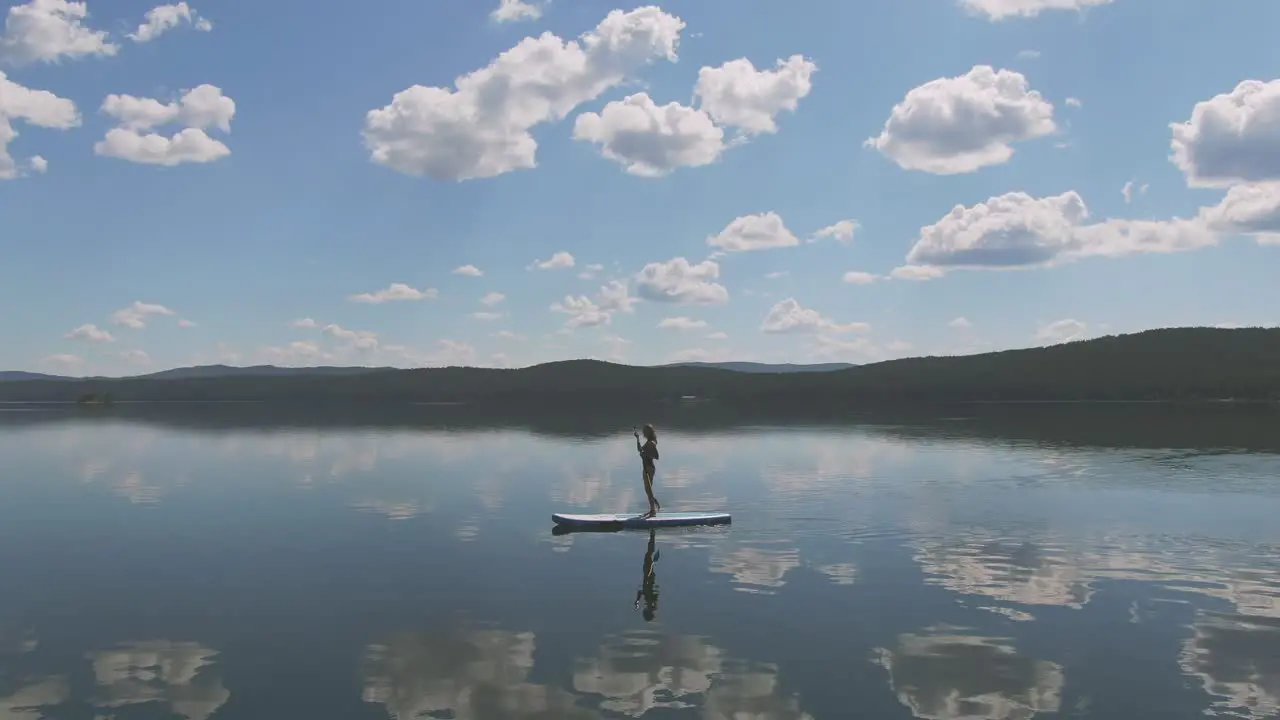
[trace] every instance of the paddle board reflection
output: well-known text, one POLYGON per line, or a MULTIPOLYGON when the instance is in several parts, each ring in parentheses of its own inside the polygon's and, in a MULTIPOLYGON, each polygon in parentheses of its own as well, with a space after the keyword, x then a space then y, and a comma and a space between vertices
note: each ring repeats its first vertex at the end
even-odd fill
POLYGON ((648 543, 643 563, 643 574, 641 586, 637 591, 634 603, 635 609, 640 609, 643 601, 642 615, 646 622, 653 622, 657 609, 659 594, 655 571, 655 565, 661 555, 656 549, 656 532, 650 528, 648 543))

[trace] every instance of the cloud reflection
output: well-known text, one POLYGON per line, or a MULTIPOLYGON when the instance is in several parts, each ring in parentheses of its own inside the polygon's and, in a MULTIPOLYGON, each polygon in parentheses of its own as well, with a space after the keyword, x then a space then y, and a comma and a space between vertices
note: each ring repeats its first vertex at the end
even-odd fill
POLYGON ((115 649, 90 654, 96 685, 92 701, 94 706, 115 708, 158 701, 168 706, 173 712, 190 720, 206 720, 229 699, 230 693, 223 685, 213 662, 217 652, 196 643, 154 640, 125 643, 115 649))
POLYGON ((961 628, 936 627, 919 634, 899 634, 895 648, 877 650, 879 664, 888 671, 891 685, 903 705, 909 708, 915 717, 930 720, 1026 720, 1041 712, 1055 712, 1059 710, 1064 679, 1063 667, 1053 662, 1028 658, 1019 654, 1009 639, 965 634, 961 628))
POLYGON ((533 633, 494 629, 467 630, 455 628, 435 632, 401 633, 366 648, 364 701, 383 705, 394 720, 413 720, 424 717, 448 717, 463 720, 538 718, 571 720, 593 718, 595 714, 575 705, 575 696, 563 690, 526 681, 534 663, 535 637, 533 633))
POLYGON ((1193 627, 1193 636, 1186 641, 1179 662, 1184 672, 1199 679, 1205 691, 1218 698, 1206 714, 1262 719, 1280 717, 1280 618, 1232 614, 1200 613, 1193 627))

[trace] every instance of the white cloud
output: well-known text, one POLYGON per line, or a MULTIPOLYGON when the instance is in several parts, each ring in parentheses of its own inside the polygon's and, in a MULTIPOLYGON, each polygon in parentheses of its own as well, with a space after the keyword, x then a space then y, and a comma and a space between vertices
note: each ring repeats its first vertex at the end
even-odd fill
POLYGON ((35 155, 28 159, 28 165, 33 172, 44 174, 48 168, 48 163, 46 159, 39 155, 35 155))
MULTIPOLYGON (((79 126, 81 122, 80 114, 72 101, 57 96, 49 91, 29 89, 8 79, 5 73, 0 72, 0 179, 13 179, 19 176, 18 165, 8 151, 8 145, 19 135, 12 125, 12 121, 19 120, 40 127, 64 130, 79 126)), ((47 168, 47 163, 38 155, 27 161, 32 169, 41 172, 47 168)))
POLYGON ((903 168, 937 174, 969 173, 984 167, 1007 162, 1014 154, 1011 143, 1035 139, 1056 132, 1052 105, 1037 91, 1031 90, 1025 77, 1016 71, 996 70, 989 66, 975 66, 965 75, 933 80, 908 92, 903 101, 895 106, 880 135, 865 142, 865 146, 874 147, 903 168))
POLYGON ((161 5, 153 8, 145 14, 144 21, 135 32, 125 36, 137 43, 147 42, 184 23, 192 25, 197 30, 207 32, 213 29, 212 23, 207 19, 200 17, 198 13, 185 2, 179 2, 175 4, 161 5))
POLYGON ((536 166, 536 143, 529 130, 539 124, 561 120, 579 106, 627 80, 630 74, 657 59, 674 60, 684 21, 651 5, 628 11, 612 10, 596 28, 574 41, 565 41, 550 32, 525 39, 493 60, 488 66, 456 79, 454 89, 415 85, 396 94, 389 105, 367 112, 363 136, 373 161, 407 174, 426 175, 439 180, 460 180, 489 177, 536 166))
POLYGON ((85 361, 82 357, 72 354, 54 354, 42 358, 40 366, 65 371, 77 369, 85 365, 85 361))
POLYGON ((1182 123, 1172 123, 1171 161, 1185 174, 1189 187, 1227 187, 1234 184, 1280 180, 1280 80, 1269 81, 1247 80, 1238 84, 1232 91, 1198 103, 1193 108, 1190 119, 1182 123))
POLYGON ((1232 186, 1218 205, 1202 209, 1199 216, 1211 229, 1224 234, 1252 235, 1261 244, 1280 244, 1280 182, 1232 186))
POLYGON ((603 265, 599 264, 590 264, 585 267, 584 271, 578 274, 579 279, 593 279, 597 273, 603 269, 603 265))
POLYGON ((847 243, 853 240, 855 232, 860 226, 858 222, 850 219, 845 219, 820 229, 813 234, 813 239, 819 239, 828 237, 833 238, 842 243, 847 243))
POLYGON ((187 319, 179 319, 176 324, 180 327, 186 328, 195 327, 196 323, 187 319))
POLYGON ((686 304, 714 304, 727 302, 729 297, 727 289, 714 281, 719 277, 719 266, 715 261, 707 260, 695 265, 683 257, 676 257, 668 261, 648 263, 636 276, 636 285, 639 296, 650 301, 686 304))
POLYGON ((338 340, 350 349, 365 351, 379 350, 381 344, 378 334, 372 331, 353 330, 334 324, 321 324, 310 318, 305 318, 292 323, 292 327, 320 330, 323 334, 338 340))
POLYGON ((693 319, 686 316, 677 316, 662 319, 657 326, 658 328, 679 330, 684 331, 702 329, 707 327, 707 323, 702 320, 693 319))
POLYGON ((1036 332, 1035 339, 1046 344, 1057 344, 1081 339, 1087 331, 1089 325, 1078 320, 1068 318, 1052 322, 1040 327, 1036 332))
POLYGON ((775 304, 768 312, 761 325, 761 330, 767 333, 818 332, 838 333, 867 331, 871 326, 866 323, 853 323, 841 324, 821 315, 818 311, 801 306, 794 298, 787 298, 775 304))
POLYGON ((1065 105, 1078 108, 1082 107, 1082 102, 1078 98, 1072 97, 1067 97, 1064 102, 1065 105))
POLYGON ((90 56, 114 56, 120 48, 109 41, 107 31, 91 30, 83 25, 88 13, 86 3, 63 0, 32 0, 25 4, 11 7, 6 17, 4 32, 0 37, 0 59, 15 66, 35 62, 55 63, 64 58, 78 59, 90 56))
POLYGON ((427 299, 435 299, 439 292, 434 288, 428 288, 420 290, 403 283, 392 283, 387 288, 371 293, 362 293, 349 296, 349 300, 360 303, 371 304, 378 304, 390 301, 413 301, 427 299))
POLYGON ((503 301, 506 297, 502 293, 494 292, 490 292, 483 296, 479 301, 482 304, 491 307, 503 301))
POLYGON ((910 280, 921 281, 941 278, 944 274, 944 270, 940 268, 931 266, 911 265, 896 267, 890 273, 890 278, 901 280, 910 280))
POLYGON ((155 99, 113 94, 107 96, 101 108, 103 112, 117 119, 117 127, 110 129, 104 139, 94 144, 94 152, 98 155, 117 158, 137 163, 172 166, 187 162, 206 163, 228 156, 231 152, 226 145, 208 135, 205 129, 213 127, 225 133, 230 133, 230 123, 236 111, 235 103, 216 86, 203 84, 185 92, 177 102, 162 103, 155 99), (185 128, 169 137, 150 131, 161 125, 180 124, 185 128))
POLYGON ((723 131, 715 125, 708 113, 672 102, 659 106, 644 92, 608 103, 599 114, 587 112, 576 117, 573 132, 573 139, 595 143, 604 157, 623 165, 627 173, 643 177, 661 177, 680 167, 694 167, 707 165, 716 161, 725 148, 723 131))
POLYGON ((65 334, 63 338, 77 340, 84 340, 92 342, 115 342, 116 338, 109 332, 101 329, 93 324, 84 324, 76 328, 65 334))
POLYGON ((472 265, 468 264, 455 268, 452 272, 452 274, 474 277, 478 277, 483 276, 483 271, 472 265))
POLYGON ((764 277, 767 279, 778 279, 789 276, 789 271, 774 271, 767 273, 764 277))
POLYGON ((471 317, 484 321, 495 321, 505 316, 504 313, 484 311, 478 311, 471 313, 471 317))
POLYGON ((1093 256, 1114 257, 1140 253, 1159 253, 1191 250, 1215 244, 1218 237, 1200 219, 1159 221, 1113 219, 1088 225, 1089 211, 1078 193, 1069 191, 1056 196, 1035 198, 1021 192, 1008 193, 967 208, 959 205, 935 224, 922 228, 919 238, 905 258, 910 265, 943 268, 1004 268, 1045 266, 1093 256))
POLYGON ((730 337, 725 332, 720 331, 714 332, 707 335, 707 339, 716 340, 726 340, 730 337))
POLYGON ((972 327, 972 323, 966 317, 956 317, 948 323, 948 327, 959 329, 967 329, 972 327))
POLYGON ((493 334, 493 337, 500 339, 514 341, 523 341, 527 339, 527 336, 506 330, 502 331, 499 331, 493 334))
POLYGON ((610 324, 612 320, 612 313, 601 308, 587 296, 566 296, 563 301, 552 304, 550 309, 555 312, 564 313, 570 315, 564 326, 568 331, 583 327, 596 327, 610 324))
POLYGON ((773 70, 757 70, 746 57, 729 61, 718 67, 704 67, 700 69, 694 91, 701 110, 718 124, 737 128, 745 134, 777 133, 776 116, 783 111, 795 112, 799 100, 811 93, 812 75, 818 69, 813 62, 797 54, 785 60, 778 59, 773 70))
POLYGON ((1017 52, 1017 57, 1021 59, 1037 59, 1041 57, 1041 52, 1037 50, 1028 49, 1017 52))
POLYGON ((842 279, 844 283, 864 285, 872 283, 879 279, 877 275, 871 273, 859 271, 849 271, 844 274, 842 279))
POLYGON ((528 269, 561 269, 573 267, 575 263, 574 257, 568 252, 561 251, 553 254, 552 257, 545 261, 536 260, 530 265, 528 269))
POLYGON ((500 0, 499 6, 490 12, 491 19, 497 22, 513 22, 539 19, 542 15, 543 10, 542 5, 525 2, 521 0, 500 0))
POLYGON ((148 366, 153 362, 148 353, 140 349, 129 349, 119 353, 120 357, 132 364, 143 366, 148 366))
POLYGON ((148 317, 152 315, 174 316, 176 312, 162 305, 134 301, 131 305, 116 311, 111 315, 110 319, 113 324, 121 325, 133 329, 143 329, 148 317))
MULTIPOLYGON (((1121 189, 1122 198, 1123 197, 1126 204, 1128 204, 1132 202, 1135 186, 1133 181, 1127 181, 1121 189)), ((1139 194, 1144 194, 1148 186, 1144 184, 1138 190, 1139 194)))
POLYGON ((550 310, 570 315, 563 329, 570 331, 583 327, 597 327, 611 324, 614 312, 632 313, 636 299, 631 297, 625 283, 616 280, 602 286, 594 299, 584 296, 566 296, 563 301, 553 304, 550 310))
POLYGON ((1109 4, 1114 0, 959 0, 960 4, 972 13, 984 16, 989 20, 996 21, 1012 18, 1030 18, 1050 10, 1068 10, 1080 12, 1089 7, 1109 4))
POLYGON ((708 245, 727 252, 740 252, 796 246, 800 244, 798 238, 787 229, 782 219, 776 212, 769 212, 742 216, 733 220, 717 235, 706 238, 708 245))

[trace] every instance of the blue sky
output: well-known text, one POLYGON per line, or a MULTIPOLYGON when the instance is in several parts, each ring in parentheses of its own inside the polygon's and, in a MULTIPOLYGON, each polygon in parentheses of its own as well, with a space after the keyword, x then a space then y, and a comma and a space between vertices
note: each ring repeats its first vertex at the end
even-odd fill
POLYGON ((575 356, 648 364, 682 359, 865 362, 908 355, 975 352, 1155 327, 1277 323, 1280 286, 1272 281, 1280 254, 1280 64, 1280 6, 1269 0, 905 0, 873 3, 676 0, 655 6, 586 0, 516 3, 500 12, 500 0, 395 0, 330 15, 301 0, 198 2, 157 8, 154 0, 8 0, 0 53, 0 141, 11 135, 0 158, 0 368, 120 375, 189 364, 523 365, 575 356), (535 262, 570 256, 573 267, 537 268, 535 262))

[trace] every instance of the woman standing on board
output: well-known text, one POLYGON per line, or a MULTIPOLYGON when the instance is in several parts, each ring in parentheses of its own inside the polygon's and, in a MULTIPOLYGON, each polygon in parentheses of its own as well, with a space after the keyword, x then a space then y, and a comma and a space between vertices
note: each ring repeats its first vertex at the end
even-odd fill
POLYGON ((642 447, 639 438, 639 434, 633 429, 637 445, 637 449, 642 459, 644 488, 649 504, 649 511, 641 517, 650 518, 655 516, 661 506, 653 493, 653 481, 656 470, 655 461, 659 459, 656 436, 656 432, 651 424, 645 424, 643 430, 646 440, 642 447))

